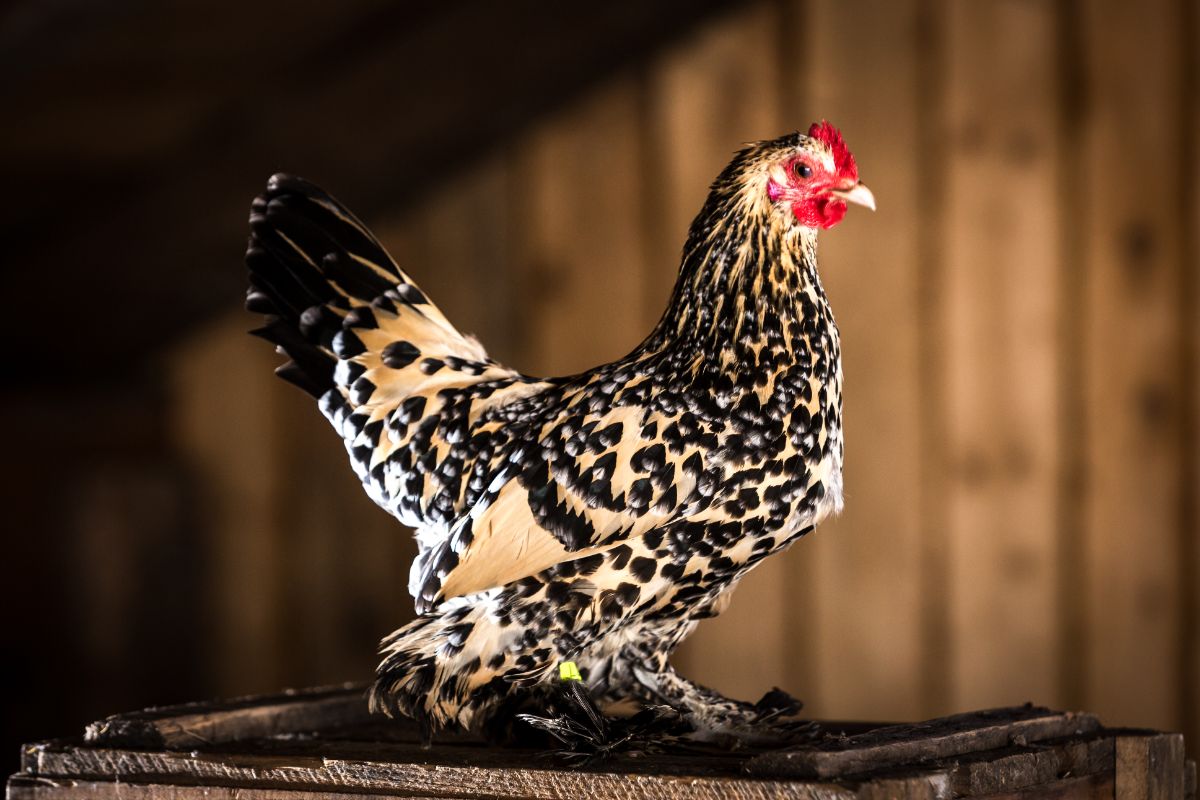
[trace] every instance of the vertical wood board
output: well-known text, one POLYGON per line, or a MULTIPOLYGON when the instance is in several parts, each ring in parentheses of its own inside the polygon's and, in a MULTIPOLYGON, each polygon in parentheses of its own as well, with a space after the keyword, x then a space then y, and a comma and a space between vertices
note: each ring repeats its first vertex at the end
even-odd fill
POLYGON ((805 5, 809 54, 794 67, 806 71, 810 119, 793 116, 788 122, 804 130, 811 121, 827 118, 840 128, 858 163, 860 179, 874 191, 880 208, 874 213, 853 205, 840 226, 820 234, 821 275, 841 331, 844 370, 845 512, 816 531, 806 556, 812 559, 816 614, 816 637, 793 645, 814 650, 820 691, 817 713, 836 717, 917 718, 922 657, 920 650, 919 406, 918 335, 915 307, 919 267, 916 235, 922 198, 917 150, 915 26, 915 2, 871 2, 847 4, 823 0, 805 5))
POLYGON ((1180 34, 1185 55, 1182 97, 1184 118, 1181 162, 1184 166, 1181 199, 1181 226, 1185 233, 1181 258, 1183 281, 1181 296, 1181 316, 1185 325, 1182 366, 1185 381, 1184 438, 1181 535, 1182 550, 1181 567, 1184 607, 1182 676, 1183 732, 1193 751, 1200 740, 1200 52, 1200 9, 1190 0, 1182 0, 1180 34))
POLYGON ((624 356, 649 332, 642 329, 643 257, 641 242, 639 151, 635 82, 628 76, 608 84, 539 127, 516 148, 512 202, 516 208, 514 242, 518 289, 512 301, 522 313, 518 344, 522 362, 512 365, 538 375, 563 375, 576 373, 624 356))
POLYGON ((175 351, 169 378, 174 402, 176 446, 194 474, 206 524, 212 532, 207 553, 197 553, 197 562, 204 564, 211 593, 206 603, 208 623, 200 634, 209 644, 206 672, 213 677, 213 691, 228 695, 267 691, 280 686, 281 615, 281 547, 276 515, 278 429, 273 411, 282 393, 294 391, 271 373, 281 360, 270 348, 246 336, 247 316, 240 310, 203 329, 175 351))
POLYGON ((1055 124, 1054 8, 1043 4, 993 0, 943 4, 948 45, 945 123, 947 190, 944 256, 945 384, 932 389, 945 393, 948 470, 945 502, 950 536, 948 600, 951 624, 953 703, 956 708, 1000 705, 1033 699, 1053 703, 1057 677, 1056 546, 1058 473, 1057 314, 1061 298, 1058 282, 1057 142, 1055 124))
POLYGON ((1086 48, 1087 105, 1083 226, 1086 232, 1085 361, 1087 483, 1085 519, 1089 665, 1088 704, 1104 718, 1128 724, 1173 728, 1179 724, 1180 585, 1178 580, 1179 426, 1178 348, 1179 232, 1177 219, 1179 130, 1178 99, 1180 56, 1177 42, 1178 6, 1163 0, 1131 5, 1113 1, 1081 4, 1086 48), (1146 183, 1152 190, 1130 190, 1146 183))

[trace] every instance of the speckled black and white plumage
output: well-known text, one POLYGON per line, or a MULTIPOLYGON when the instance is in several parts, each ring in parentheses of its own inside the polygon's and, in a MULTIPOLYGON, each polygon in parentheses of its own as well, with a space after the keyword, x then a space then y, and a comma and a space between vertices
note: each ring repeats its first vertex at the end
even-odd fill
POLYGON ((819 137, 794 134, 743 149, 720 175, 690 232, 671 303, 655 330, 628 356, 579 375, 544 379, 528 377, 491 360, 477 341, 458 332, 348 210, 310 183, 277 174, 252 208, 248 308, 269 315, 261 334, 292 359, 278 371, 317 397, 321 410, 344 439, 353 466, 371 499, 416 531, 420 550, 407 579, 420 617, 385 639, 372 705, 416 718, 430 728, 477 725, 514 692, 553 678, 560 660, 575 660, 598 697, 673 704, 702 732, 744 734, 754 727, 756 710, 685 681, 666 659, 702 618, 719 613, 739 579, 760 560, 786 547, 842 505, 841 369, 838 333, 816 270, 816 230, 778 189, 798 155, 836 177, 838 152, 819 137))

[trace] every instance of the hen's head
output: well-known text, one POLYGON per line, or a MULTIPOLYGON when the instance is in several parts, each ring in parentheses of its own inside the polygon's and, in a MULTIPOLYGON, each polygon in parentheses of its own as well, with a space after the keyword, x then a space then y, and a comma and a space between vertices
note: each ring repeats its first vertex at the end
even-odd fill
POLYGON ((839 131, 826 120, 811 126, 806 136, 797 134, 768 143, 764 153, 768 174, 766 185, 767 198, 774 204, 788 209, 799 224, 806 227, 827 229, 841 221, 846 214, 848 201, 875 209, 873 194, 858 179, 857 166, 839 131))

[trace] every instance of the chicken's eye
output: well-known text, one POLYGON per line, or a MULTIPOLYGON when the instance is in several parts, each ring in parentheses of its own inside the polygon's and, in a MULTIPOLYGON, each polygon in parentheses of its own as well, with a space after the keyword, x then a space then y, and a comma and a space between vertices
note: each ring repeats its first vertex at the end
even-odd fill
POLYGON ((793 164, 792 171, 798 177, 802 179, 807 179, 812 177, 813 171, 809 165, 801 161, 798 161, 793 164))

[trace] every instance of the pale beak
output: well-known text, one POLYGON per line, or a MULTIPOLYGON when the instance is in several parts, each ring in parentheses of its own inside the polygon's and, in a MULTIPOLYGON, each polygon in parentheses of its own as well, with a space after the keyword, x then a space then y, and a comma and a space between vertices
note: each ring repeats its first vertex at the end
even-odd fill
POLYGON ((851 188, 842 190, 838 189, 831 190, 831 194, 845 201, 857 204, 864 206, 873 211, 876 210, 875 200, 873 194, 862 182, 856 184, 851 188))

